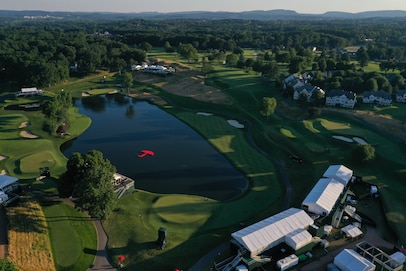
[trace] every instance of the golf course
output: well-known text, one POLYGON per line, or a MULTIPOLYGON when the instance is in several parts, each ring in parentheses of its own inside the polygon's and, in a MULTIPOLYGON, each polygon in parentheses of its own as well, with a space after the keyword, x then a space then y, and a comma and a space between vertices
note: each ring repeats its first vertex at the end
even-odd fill
POLYGON ((97 246, 97 236, 91 220, 85 213, 62 201, 56 201, 58 179, 66 169, 67 159, 60 150, 61 145, 79 136, 90 126, 92 120, 71 107, 69 135, 63 136, 52 135, 43 130, 44 116, 41 111, 7 110, 9 106, 46 101, 62 91, 69 91, 74 98, 90 95, 106 94, 116 90, 137 100, 147 100, 185 123, 209 142, 239 171, 249 180, 249 186, 241 197, 228 201, 220 201, 200 196, 180 194, 159 194, 136 189, 122 196, 112 214, 102 222, 108 237, 107 251, 113 266, 120 255, 125 256, 124 270, 173 270, 177 268, 186 270, 212 249, 229 240, 232 232, 290 207, 300 207, 300 203, 329 165, 342 164, 350 168, 364 180, 379 187, 383 211, 372 217, 384 225, 377 230, 383 237, 396 244, 406 244, 406 205, 404 181, 406 177, 406 128, 404 122, 406 118, 406 104, 395 103, 388 107, 375 108, 362 105, 355 109, 321 108, 320 115, 310 116, 306 107, 301 106, 291 99, 282 97, 274 81, 263 81, 258 73, 248 70, 227 67, 219 63, 214 64, 213 71, 203 77, 200 72, 200 64, 178 59, 173 55, 157 49, 148 55, 176 67, 177 73, 166 77, 133 72, 134 84, 128 91, 122 87, 122 77, 105 71, 88 77, 75 79, 44 89, 44 95, 17 99, 12 90, 0 92, 0 170, 19 179, 25 192, 18 205, 7 207, 7 214, 15 218, 22 214, 32 220, 9 219, 16 236, 9 243, 10 258, 22 270, 30 270, 27 266, 39 266, 38 259, 43 259, 56 270, 83 270, 92 265, 97 246), (373 162, 365 164, 355 160, 352 153, 357 144, 372 144, 375 148, 376 156, 373 162), (275 112, 266 118, 259 110, 262 97, 274 97, 278 100, 275 112), (162 226, 167 230, 166 247, 161 250, 156 248, 157 232, 162 226), (50 168, 51 178, 39 179, 39 168, 50 168), (20 235, 35 231, 35 235, 24 239, 20 235), (301 157, 302 164, 290 159, 292 155, 301 157), (22 227, 34 221, 36 228, 22 227), (20 254, 34 255, 28 258, 19 258, 20 254), (27 249, 18 252, 15 246, 27 249))

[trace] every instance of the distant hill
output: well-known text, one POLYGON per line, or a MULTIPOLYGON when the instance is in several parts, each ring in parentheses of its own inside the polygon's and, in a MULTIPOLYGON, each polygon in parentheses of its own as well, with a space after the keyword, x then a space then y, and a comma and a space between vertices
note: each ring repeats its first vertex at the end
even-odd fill
POLYGON ((321 14, 306 14, 298 13, 292 10, 276 9, 278 10, 258 10, 238 12, 217 11, 219 12, 203 11, 177 12, 164 13, 154 12, 126 13, 104 12, 59 12, 37 11, 20 11, 0 10, 0 18, 24 19, 63 20, 116 20, 139 19, 161 20, 174 19, 205 19, 209 20, 230 19, 253 20, 326 20, 349 19, 387 18, 406 18, 406 11, 400 10, 392 10, 372 11, 353 13, 332 11, 321 14))

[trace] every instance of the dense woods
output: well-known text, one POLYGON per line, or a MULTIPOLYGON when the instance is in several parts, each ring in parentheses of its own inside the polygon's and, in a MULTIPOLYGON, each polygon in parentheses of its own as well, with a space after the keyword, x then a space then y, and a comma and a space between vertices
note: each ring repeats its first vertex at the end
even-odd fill
POLYGON ((67 24, 57 20, 46 20, 28 21, 24 20, 6 21, 0 29, 0 83, 10 83, 16 87, 29 86, 44 87, 66 80, 70 77, 88 75, 99 69, 106 69, 110 71, 129 71, 131 65, 146 61, 147 53, 154 47, 162 47, 168 52, 177 53, 188 61, 199 61, 198 52, 206 53, 204 73, 210 72, 209 63, 213 61, 220 63, 224 61, 230 66, 251 69, 271 78, 280 78, 280 65, 286 65, 289 73, 300 72, 311 69, 316 72, 314 80, 319 86, 327 89, 342 88, 358 92, 381 89, 390 92, 402 86, 401 82, 406 74, 406 63, 404 56, 406 45, 406 36, 405 19, 398 18, 390 19, 375 19, 353 20, 295 21, 213 20, 143 20, 97 21, 71 21, 67 24), (381 72, 400 71, 400 75, 389 79, 378 73, 364 73, 362 68, 372 60, 379 61, 381 72), (253 48, 263 52, 254 59, 245 57, 243 48, 253 48), (358 50, 352 54, 346 53, 341 49, 349 46, 358 46, 358 50))

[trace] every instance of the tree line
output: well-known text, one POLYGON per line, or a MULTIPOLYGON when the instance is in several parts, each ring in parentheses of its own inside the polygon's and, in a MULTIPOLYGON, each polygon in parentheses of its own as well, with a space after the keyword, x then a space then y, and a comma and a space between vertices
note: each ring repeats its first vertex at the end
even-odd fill
POLYGON ((382 71, 399 70, 405 76, 406 62, 404 58, 406 43, 406 30, 403 26, 405 19, 400 19, 319 21, 265 21, 243 20, 174 20, 158 21, 141 19, 104 22, 100 21, 73 21, 68 24, 57 21, 49 21, 21 22, 7 21, 0 28, 0 83, 11 83, 19 87, 26 86, 44 87, 61 82, 73 76, 84 76, 92 73, 99 69, 106 69, 110 71, 128 71, 131 65, 145 61, 152 47, 162 47, 169 53, 178 53, 189 61, 198 61, 197 56, 199 52, 209 53, 207 59, 203 60, 205 73, 210 72, 212 61, 224 62, 231 66, 251 69, 271 78, 277 78, 280 72, 277 64, 287 64, 290 72, 299 72, 311 66, 315 71, 343 71, 350 74, 342 80, 338 78, 330 79, 323 83, 334 86, 347 84, 354 77, 355 67, 350 61, 356 59, 363 68, 371 60, 378 60, 383 63, 381 67, 382 71), (355 55, 341 54, 336 50, 351 45, 361 45, 362 49, 355 55), (254 59, 245 57, 243 48, 252 48, 263 52, 254 59), (323 53, 317 57, 312 53, 314 48, 323 53))

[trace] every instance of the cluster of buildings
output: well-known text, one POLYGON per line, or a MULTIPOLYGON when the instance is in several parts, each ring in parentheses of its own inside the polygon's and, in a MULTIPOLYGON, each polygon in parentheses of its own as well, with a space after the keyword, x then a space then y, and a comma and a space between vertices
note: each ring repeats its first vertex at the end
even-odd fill
MULTIPOLYGON (((231 234, 231 243, 237 255, 215 265, 215 270, 227 271, 236 270, 240 271, 251 270, 268 263, 274 264, 278 270, 282 271, 296 265, 300 262, 313 257, 312 251, 313 247, 318 246, 322 249, 326 249, 329 245, 328 237, 334 229, 337 238, 347 238, 353 240, 363 235, 361 227, 362 218, 356 213, 356 209, 353 205, 357 202, 351 197, 355 194, 348 188, 360 178, 355 176, 352 170, 342 165, 330 165, 303 201, 300 208, 290 208, 249 226, 241 229, 231 234)), ((377 265, 383 270, 397 271, 402 270, 406 257, 403 253, 391 255, 387 255, 377 248, 365 242, 357 244, 357 249, 344 249, 334 259, 331 268, 348 271, 374 271, 377 265)))
POLYGON ((158 75, 164 75, 164 76, 175 73, 176 72, 175 68, 171 67, 172 66, 154 65, 148 65, 148 64, 144 62, 140 65, 139 64, 135 65, 132 65, 131 68, 132 71, 141 71, 146 73, 150 73, 158 75))
MULTIPOLYGON (((354 108, 357 102, 357 96, 354 92, 341 89, 334 89, 327 92, 320 88, 311 84, 313 76, 313 72, 307 72, 302 74, 293 74, 285 78, 282 82, 284 90, 285 89, 290 86, 293 90, 293 99, 298 100, 301 95, 307 95, 307 100, 309 103, 316 93, 319 92, 321 97, 325 98, 325 106, 339 106, 345 108, 354 108)), ((392 104, 393 100, 391 94, 382 90, 376 91, 366 91, 362 93, 361 99, 363 104, 376 104, 380 106, 387 106, 392 104)), ((395 95, 395 99, 397 102, 406 103, 406 90, 398 90, 395 95)))
POLYGON ((15 96, 18 97, 24 97, 29 96, 42 95, 44 90, 38 89, 35 87, 31 87, 29 88, 21 88, 21 90, 17 92, 16 92, 15 96))

